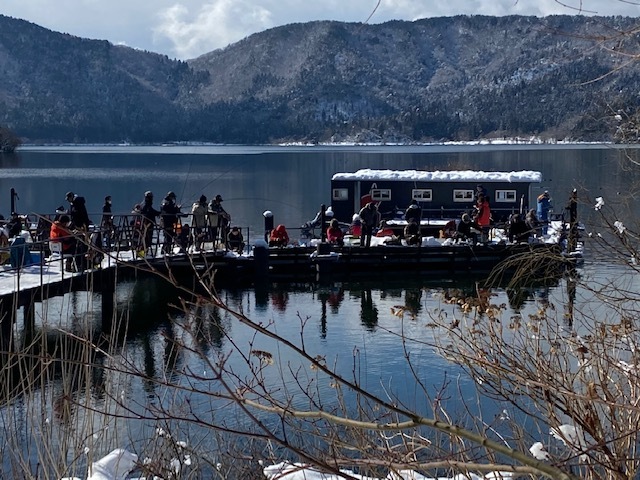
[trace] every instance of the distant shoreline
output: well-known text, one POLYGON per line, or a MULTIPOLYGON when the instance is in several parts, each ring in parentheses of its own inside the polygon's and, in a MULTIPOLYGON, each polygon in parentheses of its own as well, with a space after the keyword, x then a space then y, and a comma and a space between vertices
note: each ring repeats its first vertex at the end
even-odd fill
POLYGON ((19 146, 16 151, 24 149, 59 148, 156 148, 164 147, 168 148, 175 147, 227 147, 250 148, 270 148, 303 147, 307 148, 320 147, 437 147, 460 146, 534 146, 538 145, 555 146, 594 146, 620 146, 631 147, 633 144, 618 144, 606 141, 596 142, 587 142, 560 140, 545 140, 535 137, 527 139, 517 138, 504 139, 500 138, 469 141, 428 142, 424 143, 358 142, 354 141, 309 143, 305 142, 289 142, 273 144, 242 144, 220 143, 192 142, 144 143, 138 144, 130 143, 25 143, 19 146))

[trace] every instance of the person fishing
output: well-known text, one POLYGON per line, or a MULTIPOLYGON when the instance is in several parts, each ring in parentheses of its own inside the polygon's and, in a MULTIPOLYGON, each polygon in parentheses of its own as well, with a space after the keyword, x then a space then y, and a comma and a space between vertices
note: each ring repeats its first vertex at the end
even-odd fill
POLYGON ((173 191, 169 191, 163 200, 160 211, 164 239, 163 242, 162 252, 166 254, 172 253, 173 243, 175 242, 178 219, 180 213, 180 206, 176 202, 176 195, 173 191))
POLYGON ((145 253, 150 253, 153 239, 154 226, 156 225, 156 218, 160 215, 160 211, 156 210, 153 206, 153 193, 150 191, 146 191, 144 195, 144 199, 142 204, 139 209, 138 213, 142 216, 142 236, 141 234, 142 241, 141 250, 145 253))
POLYGON ((191 209, 192 223, 192 233, 196 251, 201 249, 207 233, 207 217, 208 211, 207 198, 205 195, 201 195, 198 201, 194 202, 191 209))
POLYGON ((542 224, 542 234, 544 235, 548 233, 549 214, 552 208, 551 198, 549 193, 546 189, 544 192, 537 197, 537 207, 536 211, 538 219, 542 224))
POLYGON ((360 246, 365 247, 369 247, 371 243, 371 239, 373 234, 373 229, 379 224, 379 215, 377 207, 375 203, 369 202, 359 211, 359 215, 361 223, 361 239, 360 246))
POLYGON ((214 244, 214 250, 216 245, 219 241, 226 249, 226 242, 228 234, 228 227, 231 220, 231 216, 222 206, 223 199, 221 195, 217 194, 214 199, 210 202, 208 212, 209 210, 209 220, 210 236, 214 244))
POLYGON ((110 249, 111 244, 114 236, 114 218, 112 212, 112 198, 109 194, 104 198, 104 203, 102 208, 101 231, 104 235, 104 241, 106 249, 110 249))
POLYGON ((70 191, 66 193, 65 198, 70 205, 67 213, 70 217, 73 227, 78 230, 87 233, 90 221, 86 207, 86 203, 85 198, 70 191))
POLYGON ((269 247, 285 247, 289 242, 289 236, 287 231, 285 225, 279 224, 276 228, 272 230, 269 239, 269 247))

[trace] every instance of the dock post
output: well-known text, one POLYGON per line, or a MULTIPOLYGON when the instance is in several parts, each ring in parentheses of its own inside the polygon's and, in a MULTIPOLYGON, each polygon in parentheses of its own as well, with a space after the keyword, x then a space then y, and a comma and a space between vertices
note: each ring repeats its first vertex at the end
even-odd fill
POLYGON ((268 249, 267 244, 262 242, 258 242, 254 247, 253 253, 254 263, 254 274, 256 282, 264 281, 268 278, 269 264, 269 253, 268 249))
POLYGON ((113 325, 113 318, 115 310, 115 302, 114 298, 115 294, 116 272, 115 273, 116 267, 115 267, 101 271, 101 315, 102 331, 107 334, 110 333, 113 325))
POLYGON ((0 352, 7 352, 11 343, 12 326, 17 314, 17 310, 19 307, 19 300, 17 294, 3 296, 0 300, 0 352))
POLYGON ((15 200, 19 198, 15 190, 15 188, 11 188, 10 192, 11 196, 10 201, 10 211, 12 216, 17 213, 16 210, 15 200))
POLYGON ((321 212, 320 219, 321 241, 321 242, 325 242, 326 240, 326 230, 325 226, 326 218, 326 208, 325 204, 321 204, 320 209, 320 214, 321 212))
POLYGON ((316 279, 319 281, 324 278, 330 276, 332 271, 332 263, 336 260, 331 257, 331 245, 324 240, 316 246, 316 252, 315 264, 316 270, 316 279))
POLYGON ((264 222, 264 238, 265 242, 269 241, 270 232, 273 230, 274 226, 274 218, 273 213, 269 210, 267 210, 263 212, 264 222))
POLYGON ((25 293, 23 297, 23 301, 21 302, 23 305, 23 313, 24 329, 26 333, 35 331, 35 297, 33 294, 25 293))
POLYGON ((570 196, 569 203, 567 207, 569 211, 569 231, 567 253, 570 254, 576 250, 577 246, 578 231, 577 210, 577 202, 578 198, 577 193, 577 189, 573 189, 573 190, 570 196))

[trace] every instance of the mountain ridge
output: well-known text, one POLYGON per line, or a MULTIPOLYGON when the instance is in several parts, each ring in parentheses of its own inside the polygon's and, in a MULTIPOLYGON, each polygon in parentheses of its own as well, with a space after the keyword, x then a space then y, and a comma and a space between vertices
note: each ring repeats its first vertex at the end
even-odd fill
POLYGON ((635 36, 627 34, 638 24, 636 19, 624 17, 581 17, 577 16, 527 17, 454 16, 373 25, 326 21, 291 24, 256 33, 238 42, 187 61, 172 60, 163 55, 57 33, 31 23, 0 15, 0 124, 9 127, 28 142, 63 142, 92 143, 129 141, 133 143, 171 142, 254 143, 345 141, 410 142, 457 141, 496 137, 534 136, 583 141, 608 141, 615 138, 616 115, 631 116, 637 110, 640 75, 636 65, 623 67, 627 53, 637 51, 635 36))

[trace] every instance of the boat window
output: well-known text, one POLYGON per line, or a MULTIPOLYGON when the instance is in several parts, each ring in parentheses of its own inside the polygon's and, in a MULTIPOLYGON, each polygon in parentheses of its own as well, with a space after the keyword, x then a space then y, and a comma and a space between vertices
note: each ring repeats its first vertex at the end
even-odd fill
POLYGON ((332 191, 332 200, 348 200, 348 189, 346 188, 334 188, 332 191))
POLYGON ((371 189, 370 193, 372 202, 373 201, 387 201, 391 200, 391 190, 389 189, 371 189))
POLYGON ((495 190, 495 202, 506 202, 515 203, 517 200, 517 195, 516 190, 495 190))
POLYGON ((432 200, 432 189, 413 189, 412 192, 412 199, 413 199, 419 202, 431 202, 432 200))
POLYGON ((474 190, 458 189, 453 189, 453 202, 473 202, 474 198, 474 190))

